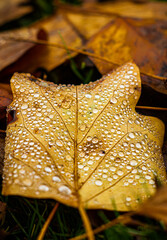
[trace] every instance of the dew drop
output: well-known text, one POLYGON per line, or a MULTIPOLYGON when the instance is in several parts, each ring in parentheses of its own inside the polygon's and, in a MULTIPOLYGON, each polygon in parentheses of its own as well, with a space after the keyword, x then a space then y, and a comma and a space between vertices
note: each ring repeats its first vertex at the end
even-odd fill
POLYGON ((20 92, 24 92, 25 90, 26 89, 22 88, 21 87, 20 92))
POLYGON ((100 150, 99 154, 100 156, 104 156, 105 155, 105 151, 104 150, 100 150))
POLYGON ((126 143, 125 141, 123 144, 124 147, 127 147, 128 145, 127 141, 126 143))
POLYGON ((24 154, 20 157, 25 158, 27 158, 27 156, 28 155, 24 154))
POLYGON ((89 169, 89 167, 84 167, 83 169, 84 171, 88 171, 89 169))
POLYGON ((23 105, 22 103, 21 109, 27 109, 28 107, 28 106, 25 102, 23 105))
POLYGON ((149 183, 153 185, 154 183, 155 185, 155 181, 154 180, 150 180, 149 183))
POLYGON ((138 173, 137 172, 137 169, 133 169, 132 172, 134 174, 138 173))
POLYGON ((119 119, 119 115, 117 113, 114 117, 115 119, 119 119))
POLYGON ((145 179, 144 178, 140 178, 139 181, 139 183, 145 183, 145 179))
POLYGON ((145 178, 149 180, 151 179, 151 176, 150 175, 146 175, 145 178))
POLYGON ((101 180, 96 180, 95 183, 97 186, 101 186, 103 184, 101 180))
POLYGON ((93 109, 93 113, 97 113, 98 111, 98 109, 93 109))
POLYGON ((45 167, 45 171, 49 173, 52 172, 51 168, 49 167, 45 167))
POLYGON ((97 137, 95 137, 92 139, 92 143, 96 143, 95 144, 99 142, 97 141, 99 141, 97 137))
POLYGON ((36 116, 41 117, 42 115, 42 113, 38 113, 37 111, 36 116))
POLYGON ((136 143, 136 148, 141 148, 142 147, 140 143, 136 143))
POLYGON ((121 176, 123 175, 123 171, 119 171, 121 170, 117 171, 117 173, 120 177, 121 176))
POLYGON ((67 186, 63 185, 59 187, 58 190, 59 192, 65 195, 70 195, 71 193, 71 191, 67 186))
POLYGON ((20 174, 25 174, 25 170, 24 169, 20 169, 19 173, 20 171, 20 174))
POLYGON ((119 152, 119 156, 122 157, 124 156, 124 153, 123 152, 119 152))
POLYGON ((125 107, 127 105, 127 101, 125 100, 122 102, 125 107))
POLYGON ((23 182, 23 184, 28 187, 32 185, 32 180, 27 178, 28 179, 24 179, 23 182))
POLYGON ((83 152, 80 152, 79 157, 84 157, 85 156, 85 152, 81 151, 83 152))
POLYGON ((129 184, 130 183, 133 183, 134 180, 132 179, 128 179, 129 184))
POLYGON ((79 129, 82 131, 85 131, 86 129, 86 125, 84 124, 82 124, 79 129))
POLYGON ((131 166, 136 166, 137 165, 137 161, 135 160, 131 160, 130 163, 131 166))
POLYGON ((110 102, 114 104, 117 103, 117 99, 113 97, 110 99, 110 102))
POLYGON ((133 133, 129 133, 129 137, 132 139, 136 137, 135 136, 133 133))
POLYGON ((72 159, 72 157, 70 155, 66 155, 66 159, 67 161, 71 161, 72 159))
POLYGON ((89 143, 92 139, 92 137, 88 136, 87 139, 87 140, 89 143))
POLYGON ((89 163, 87 164, 92 165, 93 163, 93 161, 91 160, 87 162, 89 163))
POLYGON ((98 99, 101 97, 99 95, 95 95, 95 98, 98 99))
POLYGON ((59 183, 57 182, 61 182, 61 179, 57 176, 53 176, 52 180, 54 180, 52 181, 59 183))
POLYGON ((58 140, 57 139, 56 144, 59 146, 63 146, 62 141, 58 140))
POLYGON ((49 187, 45 185, 40 185, 39 188, 40 191, 45 191, 46 193, 49 189, 49 187))
POLYGON ((113 172, 117 171, 116 170, 116 168, 114 167, 110 167, 110 170, 113 172))
POLYGON ((51 121, 50 120, 50 118, 46 117, 45 120, 47 122, 51 121))
POLYGON ((134 93, 134 89, 132 88, 130 88, 129 91, 132 95, 134 93))
POLYGON ((85 97, 90 99, 92 96, 89 94, 85 94, 85 97))
POLYGON ((126 197, 126 201, 130 202, 131 200, 131 198, 130 197, 126 197))

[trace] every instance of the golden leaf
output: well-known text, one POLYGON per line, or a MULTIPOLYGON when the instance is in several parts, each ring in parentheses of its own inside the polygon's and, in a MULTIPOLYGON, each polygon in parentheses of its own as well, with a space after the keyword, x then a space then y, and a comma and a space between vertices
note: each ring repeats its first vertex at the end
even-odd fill
POLYGON ((10 195, 14 194, 28 197, 43 198, 53 198, 63 203, 74 207, 99 208, 113 210, 116 204, 117 209, 123 211, 136 209, 139 203, 155 192, 155 176, 159 178, 162 183, 166 182, 166 175, 161 153, 164 131, 164 125, 158 118, 143 116, 135 112, 135 106, 140 96, 141 84, 138 67, 134 64, 128 63, 97 81, 86 85, 75 86, 71 85, 57 85, 34 78, 29 74, 15 74, 11 80, 11 85, 14 96, 14 100, 7 112, 16 111, 16 116, 7 128, 5 163, 3 177, 3 195, 10 195))

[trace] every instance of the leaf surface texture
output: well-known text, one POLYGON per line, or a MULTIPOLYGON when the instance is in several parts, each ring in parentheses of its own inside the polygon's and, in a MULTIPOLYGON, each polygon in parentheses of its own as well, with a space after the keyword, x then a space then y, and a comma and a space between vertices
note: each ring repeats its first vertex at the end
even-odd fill
POLYGON ((14 96, 14 100, 7 111, 16 111, 14 119, 10 122, 7 129, 5 162, 3 178, 3 194, 8 195, 13 194, 30 197, 41 198, 52 198, 70 206, 77 207, 82 203, 87 208, 100 208, 112 210, 116 204, 117 209, 122 211, 136 209, 139 203, 155 192, 155 177, 159 178, 162 182, 166 182, 166 176, 161 151, 163 141, 164 125, 159 119, 140 115, 134 111, 141 92, 141 82, 138 67, 134 64, 128 63, 93 83, 78 86, 70 85, 57 85, 37 79, 28 74, 15 74, 11 80, 11 85, 14 96))

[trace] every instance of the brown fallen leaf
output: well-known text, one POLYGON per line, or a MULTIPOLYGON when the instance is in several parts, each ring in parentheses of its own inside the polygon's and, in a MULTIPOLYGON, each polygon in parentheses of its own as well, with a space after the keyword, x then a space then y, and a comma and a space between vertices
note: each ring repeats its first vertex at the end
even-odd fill
MULTIPOLYGON (((134 20, 135 24, 139 20, 145 26, 146 22, 148 23, 157 21, 159 20, 154 20, 156 17, 157 12, 159 17, 167 19, 165 13, 162 17, 162 10, 158 13, 156 9, 163 9, 163 12, 165 12, 164 6, 166 10, 166 5, 157 3, 151 3, 137 4, 130 2, 126 2, 118 1, 114 3, 106 3, 94 4, 90 4, 86 3, 81 7, 72 6, 65 4, 58 4, 59 9, 64 13, 65 13, 67 17, 81 35, 88 39, 100 30, 100 28, 107 24, 117 16, 127 17, 131 17, 131 24, 134 20)), ((149 31, 148 37, 155 34, 155 31, 149 31)), ((158 31, 157 30, 159 26, 154 26, 154 30, 158 31)), ((158 34, 156 34, 156 38, 161 39, 158 34)), ((164 32, 166 28, 164 23, 164 32)))
POLYGON ((10 87, 8 84, 1 84, 0 82, 0 120, 1 120, 0 122, 1 130, 3 126, 6 121, 6 108, 12 101, 12 95, 10 87))
POLYGON ((114 15, 126 17, 139 18, 146 18, 151 19, 149 18, 158 19, 167 19, 166 10, 167 12, 167 6, 165 2, 150 2, 140 3, 135 3, 131 1, 120 1, 116 2, 106 2, 92 5, 85 10, 88 11, 88 10, 97 14, 97 13, 107 15, 114 15))
POLYGON ((12 101, 12 94, 10 86, 11 85, 5 84, 0 83, 0 108, 4 107, 4 108, 8 106, 12 101))
MULTIPOLYGON (((134 62, 139 65, 141 71, 150 74, 156 75, 161 74, 162 69, 167 63, 166 54, 157 48, 145 38, 135 29, 133 27, 129 22, 122 18, 118 18, 110 23, 106 26, 87 43, 87 48, 91 50, 95 53, 101 56, 104 56, 112 61, 117 63, 120 65, 127 61, 132 60, 136 61, 134 62)), ((107 64, 95 59, 92 59, 101 73, 106 73, 113 69, 113 64, 107 64)))
POLYGON ((0 46, 1 50, 0 53, 0 70, 4 69, 6 67, 17 60, 20 57, 28 50, 34 46, 34 44, 32 43, 15 41, 11 39, 14 38, 30 39, 34 40, 38 39, 38 33, 40 36, 40 30, 37 28, 23 28, 21 29, 8 31, 0 33, 0 46))
POLYGON ((28 2, 27 0, 6 0, 4 1, 0 1, 0 25, 1 25, 7 22, 20 17, 24 15, 25 14, 30 13, 32 11, 32 7, 24 5, 22 5, 28 2))
MULTIPOLYGON (((1 77, 6 78, 11 74, 16 71, 21 72, 28 72, 33 73, 39 68, 43 68, 49 71, 53 69, 61 64, 69 58, 78 54, 70 51, 70 56, 68 51, 65 46, 70 46, 76 48, 80 48, 82 45, 82 41, 81 39, 71 25, 66 21, 62 15, 54 15, 54 16, 38 22, 32 26, 36 29, 42 29, 48 36, 48 40, 45 45, 37 45, 33 48, 29 50, 26 54, 17 61, 7 68, 1 73, 1 77), (61 43, 66 49, 62 49, 58 48, 56 49, 48 45, 50 43, 61 43)), ((23 37, 14 37, 16 43, 20 46, 21 41, 23 37)), ((33 42, 33 39, 28 39, 27 37, 27 44, 29 40, 33 42)))
POLYGON ((3 170, 3 166, 5 151, 4 152, 5 145, 5 133, 0 132, 0 174, 2 175, 3 170))
MULTIPOLYGON (((16 63, 16 70, 20 65, 21 71, 35 72, 34 71, 38 68, 43 68, 49 71, 53 69, 61 64, 70 57, 69 56, 68 50, 64 49, 58 49, 60 48, 55 49, 51 46, 47 46, 37 45, 36 47, 31 50, 24 56, 24 60, 22 59, 16 63)), ((48 33, 48 43, 51 42, 60 43, 64 45, 65 46, 69 46, 77 48, 80 48, 82 45, 82 41, 81 39, 76 32, 72 27, 64 18, 62 15, 54 15, 54 16, 35 24, 34 27, 39 28, 41 28, 48 33)), ((72 52, 73 53, 70 52, 71 57, 76 55, 78 53, 72 52)))
POLYGON ((85 224, 88 234, 92 237, 91 227, 85 212, 84 208, 113 210, 116 203, 118 211, 135 210, 139 204, 155 192, 156 188, 154 179, 156 175, 162 182, 166 184, 166 174, 161 152, 164 132, 164 125, 158 118, 143 116, 135 112, 135 106, 140 96, 141 84, 138 67, 134 64, 128 63, 112 73, 105 76, 99 81, 86 85, 74 86, 57 85, 36 79, 29 74, 15 74, 11 81, 14 100, 8 109, 8 114, 15 113, 15 118, 8 124, 5 151, 5 163, 3 175, 3 187, 2 194, 7 195, 18 195, 39 198, 52 198, 70 206, 78 208, 85 224))
POLYGON ((154 218, 158 220, 163 221, 167 226, 167 186, 165 185, 157 190, 156 194, 153 196, 147 201, 137 210, 137 214, 144 215, 148 217, 154 218))
POLYGON ((81 13, 74 12, 74 13, 70 11, 71 12, 66 11, 68 12, 65 12, 67 18, 79 33, 80 34, 86 39, 88 39, 94 35, 96 33, 104 26, 112 20, 114 18, 111 16, 97 15, 93 15, 85 12, 81 13))
MULTIPOLYGON (((126 21, 131 25, 146 39, 155 46, 162 52, 163 52, 167 53, 167 32, 166 30, 167 22, 166 20, 148 19, 140 19, 126 18, 126 21)), ((160 74, 163 75, 164 73, 160 74)), ((165 66, 164 67, 165 69, 165 66)))
POLYGON ((144 84, 150 87, 156 91, 161 92, 159 93, 167 94, 167 80, 165 77, 164 79, 160 78, 157 76, 151 76, 151 75, 149 76, 145 74, 141 74, 142 85, 143 84, 144 84))

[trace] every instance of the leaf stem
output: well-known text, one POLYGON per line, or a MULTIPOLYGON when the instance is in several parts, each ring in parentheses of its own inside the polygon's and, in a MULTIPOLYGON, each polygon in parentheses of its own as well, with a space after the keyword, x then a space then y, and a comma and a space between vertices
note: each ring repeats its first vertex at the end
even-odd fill
POLYGON ((4 130, 0 129, 0 133, 6 133, 6 130, 4 130))
POLYGON ((142 109, 155 110, 163 111, 167 111, 167 108, 158 107, 154 107, 150 106, 152 107, 148 106, 136 106, 137 109, 142 109))
POLYGON ((43 239, 45 234, 52 219, 55 214, 56 211, 59 205, 59 203, 56 203, 56 204, 49 215, 41 230, 39 236, 38 234, 37 240, 42 240, 43 239))
POLYGON ((82 204, 80 203, 78 208, 82 219, 85 227, 86 232, 86 236, 87 236, 89 240, 95 240, 94 234, 90 223, 89 219, 85 210, 82 204))

